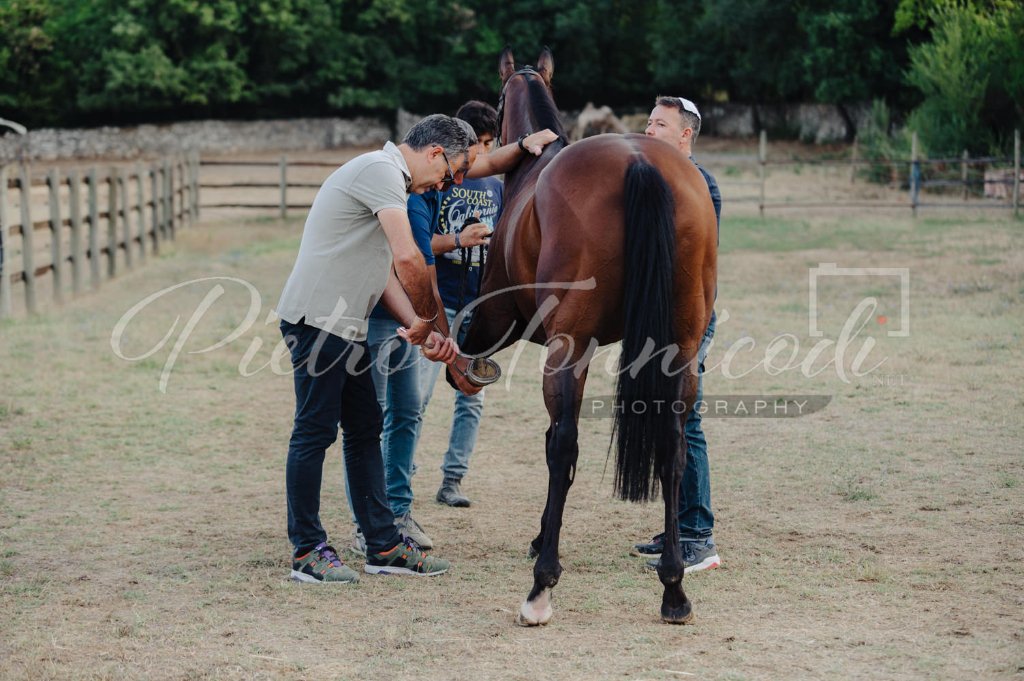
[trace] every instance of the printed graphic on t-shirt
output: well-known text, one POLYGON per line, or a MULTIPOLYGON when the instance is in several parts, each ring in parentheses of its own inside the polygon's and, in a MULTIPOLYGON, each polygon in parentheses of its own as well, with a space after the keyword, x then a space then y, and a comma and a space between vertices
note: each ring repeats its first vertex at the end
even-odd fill
MULTIPOLYGON (((493 230, 499 217, 502 197, 501 184, 493 181, 467 181, 462 185, 453 187, 442 196, 438 234, 451 234, 462 229, 467 218, 475 215, 482 222, 486 224, 493 230)), ((442 256, 455 264, 462 264, 462 249, 456 249, 442 256)), ((480 248, 472 248, 471 268, 479 266, 480 248)))

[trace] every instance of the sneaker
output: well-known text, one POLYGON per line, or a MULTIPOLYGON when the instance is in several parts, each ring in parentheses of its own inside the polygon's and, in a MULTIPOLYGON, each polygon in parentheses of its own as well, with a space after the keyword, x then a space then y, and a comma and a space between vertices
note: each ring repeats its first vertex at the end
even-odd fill
POLYGON ((632 556, 650 558, 658 558, 661 556, 664 544, 664 533, 661 533, 652 538, 651 543, 634 545, 628 553, 632 556))
POLYGON ((441 574, 447 571, 450 566, 449 561, 429 556, 407 539, 388 551, 369 555, 364 568, 365 573, 382 575, 395 574, 426 576, 432 576, 441 574))
POLYGON ((366 544, 365 537, 358 526, 354 529, 353 536, 349 549, 355 555, 362 557, 366 557, 366 544))
POLYGON ((454 507, 467 507, 471 506, 471 500, 462 493, 460 485, 462 479, 456 478, 450 478, 446 477, 438 491, 436 497, 437 502, 441 503, 454 507))
POLYGON ((315 549, 300 557, 294 558, 291 573, 291 580, 314 583, 356 583, 360 580, 358 573, 344 564, 334 549, 325 542, 321 542, 315 549))
POLYGON ((411 512, 407 510, 404 514, 395 518, 395 525, 404 538, 410 540, 418 547, 422 549, 429 549, 433 548, 432 540, 426 535, 424 529, 411 516, 411 512))
MULTIPOLYGON (((684 569, 684 574, 719 567, 721 563, 713 539, 709 538, 703 541, 691 542, 681 542, 681 546, 684 569)), ((660 564, 660 558, 646 562, 647 571, 657 571, 660 564)))

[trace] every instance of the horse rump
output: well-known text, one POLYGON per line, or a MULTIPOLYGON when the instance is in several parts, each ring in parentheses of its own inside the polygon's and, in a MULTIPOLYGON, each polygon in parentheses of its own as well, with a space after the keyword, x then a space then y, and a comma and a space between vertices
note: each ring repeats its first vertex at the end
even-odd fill
POLYGON ((626 501, 647 501, 657 490, 656 465, 674 450, 674 414, 665 408, 679 396, 680 373, 664 371, 658 358, 661 352, 673 352, 675 343, 674 302, 673 298, 676 240, 673 193, 658 168, 639 158, 627 166, 625 179, 624 268, 624 322, 621 353, 616 389, 612 443, 616 448, 615 494, 626 501))

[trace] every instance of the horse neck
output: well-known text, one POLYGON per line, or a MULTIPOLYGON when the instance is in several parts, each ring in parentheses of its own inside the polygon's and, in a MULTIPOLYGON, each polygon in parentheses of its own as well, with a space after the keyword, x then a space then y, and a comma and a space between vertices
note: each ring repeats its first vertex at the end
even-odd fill
POLYGON ((535 189, 537 180, 542 170, 547 166, 562 147, 561 142, 557 141, 546 147, 541 156, 528 155, 512 170, 505 174, 504 183, 504 202, 509 202, 517 195, 525 191, 532 193, 535 189))

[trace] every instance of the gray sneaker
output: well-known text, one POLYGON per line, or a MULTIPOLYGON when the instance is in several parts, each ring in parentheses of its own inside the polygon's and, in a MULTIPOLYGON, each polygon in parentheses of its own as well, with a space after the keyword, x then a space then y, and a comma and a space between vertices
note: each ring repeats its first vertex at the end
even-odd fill
POLYGON ((352 540, 349 549, 353 554, 363 557, 366 557, 366 539, 358 525, 354 530, 352 540))
POLYGON ((403 537, 413 542, 417 546, 422 549, 429 549, 433 548, 433 542, 426 534, 423 528, 411 516, 411 511, 406 511, 405 513, 395 518, 395 525, 403 537))
POLYGON ((445 504, 454 507, 467 507, 471 506, 471 500, 462 493, 460 485, 462 479, 445 477, 438 491, 436 497, 437 502, 445 504))
POLYGON ((360 580, 358 573, 345 565, 333 548, 325 542, 321 542, 312 550, 300 557, 293 558, 291 574, 291 580, 309 583, 356 583, 360 580))
MULTIPOLYGON (((680 542, 684 567, 684 574, 718 567, 722 564, 712 537, 705 540, 693 542, 680 542)), ((646 562, 646 570, 656 572, 660 564, 660 558, 646 562)))

